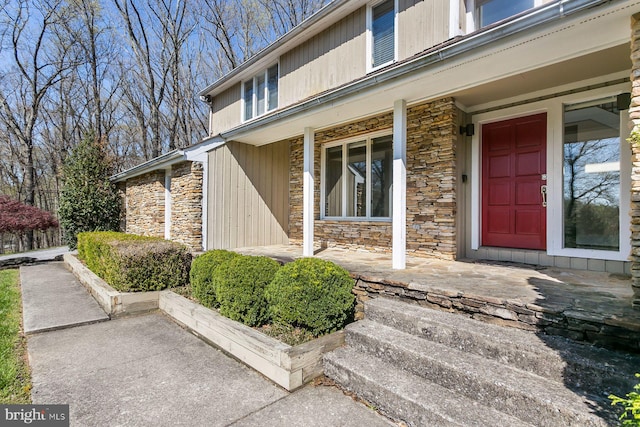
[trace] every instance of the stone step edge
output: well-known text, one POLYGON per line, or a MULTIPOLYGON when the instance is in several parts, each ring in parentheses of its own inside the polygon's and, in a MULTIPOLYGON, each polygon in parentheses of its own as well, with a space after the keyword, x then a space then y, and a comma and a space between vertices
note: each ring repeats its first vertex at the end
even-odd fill
POLYGON ((616 316, 584 312, 564 307, 544 307, 537 304, 474 294, 417 283, 392 280, 360 274, 353 275, 355 283, 353 291, 357 299, 355 318, 359 320, 364 318, 364 303, 369 300, 384 296, 418 302, 437 309, 471 314, 474 318, 489 323, 532 331, 543 331, 550 335, 558 335, 578 341, 584 341, 611 348, 640 353, 640 322, 632 319, 620 318, 616 316))
POLYGON ((468 398, 457 394, 437 384, 399 369, 380 359, 372 359, 348 347, 344 347, 325 355, 325 374, 345 389, 364 399, 392 419, 408 422, 412 425, 420 425, 407 418, 421 410, 427 411, 434 417, 430 421, 430 425, 471 425, 475 421, 478 426, 490 425, 529 426, 530 424, 477 402, 470 403, 468 398), (346 384, 338 378, 337 371, 344 371, 356 376, 367 385, 367 389, 376 389, 368 392, 350 384, 346 384), (472 420, 461 420, 460 409, 473 406, 472 420), (410 383, 421 391, 411 396, 407 386, 410 383), (397 399, 404 401, 401 405, 389 401, 397 399), (435 403, 426 399, 427 396, 437 399, 435 403))
MULTIPOLYGON (((468 398, 472 399, 481 394, 495 395, 500 390, 510 398, 503 400, 496 399, 493 404, 505 407, 493 409, 504 411, 522 411, 525 415, 527 406, 534 404, 551 416, 572 419, 578 418, 583 419, 593 425, 602 425, 603 421, 592 414, 588 414, 588 404, 562 385, 546 378, 470 353, 466 353, 438 343, 430 342, 383 325, 365 320, 349 325, 346 330, 346 344, 358 351, 367 353, 372 357, 379 357, 392 364, 395 357, 401 363, 407 360, 418 361, 421 369, 429 368, 428 372, 432 374, 439 372, 443 382, 438 384, 446 388, 459 388, 458 381, 462 380, 469 387, 463 387, 468 398)), ((403 363, 404 367, 411 370, 414 375, 422 377, 430 381, 435 379, 423 376, 427 371, 420 372, 413 369, 410 363, 403 363)))
MULTIPOLYGON (((640 355, 625 355, 602 348, 556 336, 545 336, 546 342, 541 341, 534 333, 481 322, 460 314, 430 309, 419 305, 382 297, 365 302, 365 319, 375 321, 421 338, 446 344, 415 331, 426 324, 470 338, 479 338, 477 347, 464 349, 479 355, 497 360, 515 356, 521 357, 520 364, 515 364, 518 368, 527 370, 523 363, 529 362, 537 374, 553 380, 564 374, 567 367, 576 370, 581 368, 596 370, 610 375, 616 372, 626 373, 632 371, 634 366, 640 366, 640 355), (388 315, 392 315, 393 324, 387 323, 388 315), (483 344, 486 352, 474 351, 480 349, 483 344), (409 323, 405 321, 406 317, 414 319, 409 323), (550 343, 556 344, 556 348, 550 347, 550 343), (602 361, 594 362, 596 357, 602 361)), ((626 381, 622 389, 632 389, 635 379, 631 374, 627 385, 626 381)))

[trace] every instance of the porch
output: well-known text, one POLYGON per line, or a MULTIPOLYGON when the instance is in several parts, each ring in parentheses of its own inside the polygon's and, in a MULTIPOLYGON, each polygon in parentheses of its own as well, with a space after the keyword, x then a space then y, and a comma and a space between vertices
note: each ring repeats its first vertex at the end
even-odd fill
MULTIPOLYGON (((391 254, 333 248, 316 248, 315 253, 317 257, 335 262, 348 270, 356 281, 354 292, 357 296, 356 319, 363 318, 363 302, 382 295, 390 296, 431 308, 460 313, 485 322, 566 337, 606 347, 640 352, 640 311, 632 309, 633 294, 630 276, 600 272, 566 269, 501 262, 473 260, 448 261, 428 258, 407 257, 406 270, 391 270, 391 254)), ((267 256, 285 262, 302 257, 302 246, 275 245, 234 249, 242 254, 267 256)))

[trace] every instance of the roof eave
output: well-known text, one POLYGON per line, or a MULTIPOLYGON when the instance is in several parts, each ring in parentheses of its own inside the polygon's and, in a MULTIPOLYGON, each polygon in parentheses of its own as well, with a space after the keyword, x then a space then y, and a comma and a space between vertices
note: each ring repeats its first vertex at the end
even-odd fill
POLYGON ((184 151, 180 149, 177 149, 135 166, 110 177, 111 182, 120 182, 157 170, 167 168, 186 159, 184 151))

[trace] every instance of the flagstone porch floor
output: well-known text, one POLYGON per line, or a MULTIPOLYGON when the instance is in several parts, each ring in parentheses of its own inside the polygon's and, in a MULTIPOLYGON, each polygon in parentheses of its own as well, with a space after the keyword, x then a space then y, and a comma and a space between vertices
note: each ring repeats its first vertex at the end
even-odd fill
MULTIPOLYGON (((401 298, 438 309, 461 312, 480 320, 593 342, 604 346, 640 352, 640 311, 632 308, 632 290, 630 276, 609 273, 535 266, 502 262, 469 260, 450 261, 426 258, 408 257, 405 270, 392 270, 391 254, 333 248, 316 249, 316 256, 337 263, 349 271, 356 280, 355 292, 358 298, 356 318, 362 317, 362 304, 368 299, 382 295, 401 298)), ((302 257, 302 248, 293 244, 235 249, 242 254, 263 255, 285 262, 302 257)))

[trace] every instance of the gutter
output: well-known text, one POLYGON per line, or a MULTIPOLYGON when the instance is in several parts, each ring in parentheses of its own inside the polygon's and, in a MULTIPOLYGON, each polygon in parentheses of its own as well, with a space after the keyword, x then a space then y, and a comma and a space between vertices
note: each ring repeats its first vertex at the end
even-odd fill
MULTIPOLYGON (((501 39, 514 35, 531 28, 556 21, 585 10, 606 4, 621 2, 621 0, 561 0, 538 9, 518 18, 511 20, 500 25, 479 30, 466 36, 445 42, 439 47, 400 64, 366 77, 348 85, 282 110, 219 134, 219 138, 226 140, 231 139, 236 136, 293 116, 312 109, 318 105, 329 103, 405 76, 414 72, 422 71, 426 68, 484 46, 501 39)), ((238 73, 224 77, 224 82, 238 73)), ((221 83, 216 83, 208 88, 213 87, 221 83)))
POLYGON ((184 150, 177 149, 140 164, 110 177, 111 182, 119 182, 156 170, 165 168, 181 161, 185 159, 184 150))

